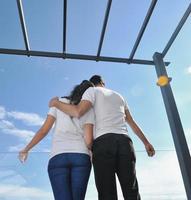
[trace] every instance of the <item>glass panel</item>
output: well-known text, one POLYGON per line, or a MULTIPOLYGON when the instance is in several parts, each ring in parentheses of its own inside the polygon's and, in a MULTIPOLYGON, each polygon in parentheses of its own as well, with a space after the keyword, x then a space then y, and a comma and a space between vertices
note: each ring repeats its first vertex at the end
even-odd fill
MULTIPOLYGON (((47 172, 48 153, 41 153, 36 152, 30 153, 29 157, 26 163, 22 164, 18 161, 17 157, 17 153, 1 153, 0 156, 0 198, 4 200, 14 200, 19 198, 19 200, 52 200, 53 198, 52 192, 47 172)), ((157 151, 155 158, 149 158, 144 151, 137 151, 137 173, 141 195, 144 200, 151 200, 149 199, 158 200, 167 200, 171 199, 176 200, 182 200, 186 199, 185 193, 181 176, 177 161, 175 151, 157 151)), ((97 200, 97 193, 94 182, 93 169, 92 171, 88 186, 86 197, 87 200, 97 200)), ((122 199, 122 194, 118 182, 117 186, 119 199, 122 199)))

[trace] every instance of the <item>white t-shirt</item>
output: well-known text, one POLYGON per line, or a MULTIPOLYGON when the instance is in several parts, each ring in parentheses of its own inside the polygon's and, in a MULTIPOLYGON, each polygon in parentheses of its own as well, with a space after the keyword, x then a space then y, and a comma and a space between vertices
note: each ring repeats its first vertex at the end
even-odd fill
MULTIPOLYGON (((83 125, 86 124, 94 124, 95 119, 94 117, 94 113, 93 109, 91 109, 79 119, 75 118, 72 118, 68 115, 58 109, 52 106, 49 110, 48 115, 50 115, 56 118, 54 126, 52 143, 52 147, 50 157, 52 157, 58 154, 63 153, 82 153, 89 154, 89 152, 85 143, 84 136, 83 125)), ((69 103, 69 100, 65 98, 59 98, 60 101, 65 103, 69 103)))
POLYGON ((108 133, 112 133, 127 134, 127 127, 125 119, 125 110, 129 108, 128 107, 126 102, 122 96, 118 93, 109 89, 108 89, 101 87, 91 87, 86 90, 82 97, 82 100, 85 100, 90 101, 93 107, 95 114, 95 132, 94 137, 96 138, 104 134, 108 133))

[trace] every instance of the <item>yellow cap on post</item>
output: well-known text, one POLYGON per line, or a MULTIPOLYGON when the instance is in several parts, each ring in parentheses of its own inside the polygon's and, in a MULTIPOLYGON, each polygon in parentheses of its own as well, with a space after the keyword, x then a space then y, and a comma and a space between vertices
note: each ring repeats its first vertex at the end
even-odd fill
POLYGON ((160 76, 158 79, 157 84, 158 86, 162 86, 162 87, 167 85, 171 80, 172 79, 166 76, 160 76))

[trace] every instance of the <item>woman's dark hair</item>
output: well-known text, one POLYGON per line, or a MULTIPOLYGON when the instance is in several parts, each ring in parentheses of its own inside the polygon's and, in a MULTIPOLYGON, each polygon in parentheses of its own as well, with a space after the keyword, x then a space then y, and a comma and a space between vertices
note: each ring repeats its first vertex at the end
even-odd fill
POLYGON ((77 105, 81 100, 82 96, 86 90, 90 87, 93 87, 93 85, 90 81, 86 80, 83 80, 80 84, 75 86, 73 90, 71 92, 69 96, 67 96, 63 97, 69 99, 71 104, 73 104, 77 105))

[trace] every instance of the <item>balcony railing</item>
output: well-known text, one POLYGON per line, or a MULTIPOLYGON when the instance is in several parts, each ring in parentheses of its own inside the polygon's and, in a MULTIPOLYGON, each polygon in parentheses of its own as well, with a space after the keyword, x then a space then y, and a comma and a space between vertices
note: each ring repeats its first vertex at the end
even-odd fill
MULTIPOLYGON (((49 153, 45 152, 31 152, 26 163, 22 165, 17 158, 18 154, 17 152, 0 152, 0 200, 13 200, 17 199, 22 200, 54 200, 47 172, 47 166, 49 158, 49 153)), ((177 160, 175 151, 167 150, 160 150, 162 151, 157 151, 155 156, 151 158, 147 156, 145 151, 136 151, 137 161, 136 166, 139 185, 141 195, 143 200, 185 200, 186 196, 180 171, 177 160)), ((93 170, 92 170, 88 185, 86 197, 87 200, 97 200, 97 193, 94 181, 93 170)), ((119 200, 123 200, 122 195, 118 182, 117 184, 119 200)))

